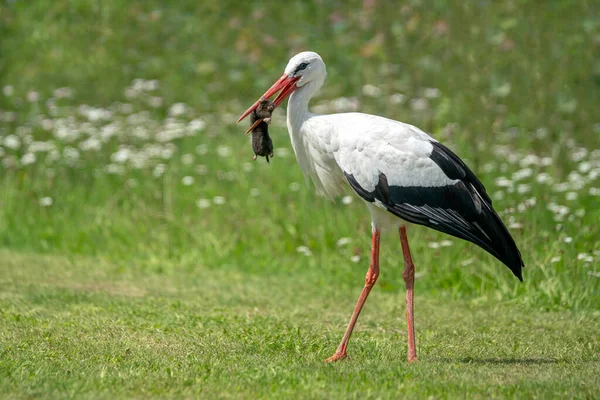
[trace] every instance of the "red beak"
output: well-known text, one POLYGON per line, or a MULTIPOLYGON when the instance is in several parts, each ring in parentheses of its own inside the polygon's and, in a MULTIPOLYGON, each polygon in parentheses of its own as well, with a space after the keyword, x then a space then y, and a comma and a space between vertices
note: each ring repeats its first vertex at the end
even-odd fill
POLYGON ((274 100, 274 105, 276 109, 293 91, 299 88, 296 84, 300 77, 290 77, 285 74, 275 82, 261 97, 244 113, 240 117, 237 121, 238 124, 241 121, 257 108, 259 104, 260 98, 269 98, 279 91, 281 91, 274 100))

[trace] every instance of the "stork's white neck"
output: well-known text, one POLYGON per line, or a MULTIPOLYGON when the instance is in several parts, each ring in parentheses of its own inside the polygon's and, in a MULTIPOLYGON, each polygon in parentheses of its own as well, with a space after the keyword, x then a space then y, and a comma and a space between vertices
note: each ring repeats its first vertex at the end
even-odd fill
POLYGON ((298 162, 307 181, 311 178, 318 193, 333 198, 340 193, 343 187, 343 175, 335 161, 333 153, 332 142, 333 131, 330 124, 325 123, 326 116, 310 113, 308 109, 308 104, 313 95, 319 90, 324 81, 324 77, 320 80, 311 81, 293 92, 289 99, 287 111, 287 123, 291 141, 298 162))
POLYGON ((310 115, 308 108, 308 103, 313 95, 313 91, 308 87, 312 83, 308 83, 297 90, 291 95, 288 101, 287 118, 288 127, 291 133, 299 133, 302 123, 308 119, 310 115))
POLYGON ((298 134, 303 123, 314 114, 308 112, 308 104, 310 100, 322 85, 322 82, 315 81, 311 81, 293 92, 288 101, 287 116, 288 129, 292 135, 298 134))

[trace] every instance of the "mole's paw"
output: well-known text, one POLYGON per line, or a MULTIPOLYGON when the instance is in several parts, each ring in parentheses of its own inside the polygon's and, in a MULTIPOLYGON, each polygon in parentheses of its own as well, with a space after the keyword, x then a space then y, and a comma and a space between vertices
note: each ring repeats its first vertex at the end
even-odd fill
POLYGON ((255 154, 253 157, 253 161, 255 161, 257 159, 257 155, 255 154))
POLYGON ((268 124, 272 123, 271 122, 271 117, 267 117, 269 118, 264 118, 263 121, 264 122, 268 124))

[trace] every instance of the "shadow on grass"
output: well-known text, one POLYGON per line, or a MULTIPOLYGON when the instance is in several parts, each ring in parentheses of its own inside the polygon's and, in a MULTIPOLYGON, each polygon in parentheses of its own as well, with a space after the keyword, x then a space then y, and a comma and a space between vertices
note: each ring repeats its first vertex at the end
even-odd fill
POLYGON ((441 358, 435 361, 446 363, 482 364, 480 365, 518 365, 516 364, 531 365, 558 364, 560 362, 569 362, 566 360, 560 360, 548 358, 549 359, 539 358, 485 358, 481 359, 475 358, 470 358, 441 358))

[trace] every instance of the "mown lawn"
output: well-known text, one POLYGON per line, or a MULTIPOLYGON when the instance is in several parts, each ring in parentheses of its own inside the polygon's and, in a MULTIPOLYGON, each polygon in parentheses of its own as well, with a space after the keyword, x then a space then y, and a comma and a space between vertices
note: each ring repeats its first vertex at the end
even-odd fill
POLYGON ((256 2, 148 1, 3 1, 0 12, 0 397, 265 397, 318 398, 595 397, 600 390, 600 122, 600 67, 596 51, 600 42, 600 18, 594 2, 443 2, 328 1, 273 3, 256 2), (524 283, 519 283, 502 264, 473 245, 418 227, 408 231, 416 267, 416 321, 419 363, 407 365, 401 254, 396 233, 382 237, 382 274, 361 316, 349 348, 350 360, 331 365, 322 363, 337 347, 363 282, 369 256, 369 220, 364 205, 349 192, 334 204, 317 197, 304 181, 287 136, 283 110, 276 112, 271 130, 276 149, 272 163, 254 162, 244 127, 233 122, 280 75, 290 55, 308 49, 320 52, 328 66, 328 80, 313 106, 318 113, 363 110, 418 125, 457 152, 480 177, 521 250, 525 262, 524 283))
MULTIPOLYGON (((149 274, 144 264, 131 265, 126 269, 93 259, 16 254, 4 250, 0 267, 1 276, 2 360, 0 389, 13 395, 53 397, 142 397, 149 396, 277 398, 286 397, 334 398, 363 397, 409 398, 438 397, 564 397, 592 398, 597 394, 600 369, 599 315, 583 317, 566 311, 548 312, 534 310, 518 301, 493 302, 486 299, 450 300, 431 293, 417 292, 417 330, 420 362, 407 365, 402 292, 375 291, 362 316, 349 352, 351 359, 331 366, 322 361, 335 350, 359 287, 337 286, 324 282, 317 270, 275 277, 257 277, 251 274, 224 272, 204 268, 188 269, 176 264, 166 264, 163 273, 149 274)), ((400 268, 386 265, 387 274, 400 274, 400 268)))

